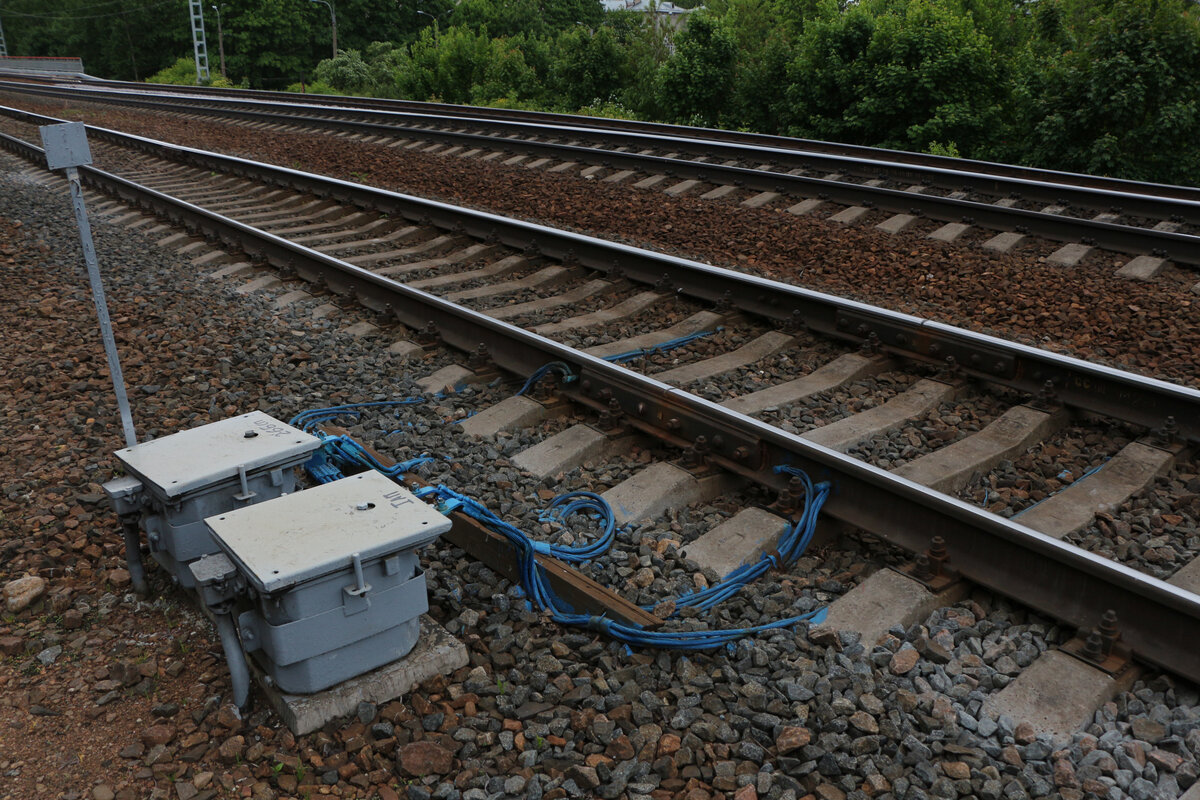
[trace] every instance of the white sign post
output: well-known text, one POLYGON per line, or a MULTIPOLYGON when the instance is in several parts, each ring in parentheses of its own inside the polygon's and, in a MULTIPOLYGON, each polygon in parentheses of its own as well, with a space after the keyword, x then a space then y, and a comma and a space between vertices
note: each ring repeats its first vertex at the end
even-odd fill
POLYGON ((40 130, 48 165, 51 170, 65 169, 68 180, 92 293, 99 321, 101 335, 113 384, 127 447, 133 447, 137 441, 100 273, 94 248, 77 166, 92 164, 84 123, 75 122, 44 126, 40 130))

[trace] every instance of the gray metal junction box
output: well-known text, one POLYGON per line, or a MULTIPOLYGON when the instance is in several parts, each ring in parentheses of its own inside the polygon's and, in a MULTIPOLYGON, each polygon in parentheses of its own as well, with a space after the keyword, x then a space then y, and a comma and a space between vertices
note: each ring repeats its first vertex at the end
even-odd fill
MULTIPOLYGON (((129 474, 104 485, 116 512, 135 527, 139 516, 153 556, 182 585, 191 589, 195 584, 187 563, 218 551, 203 518, 270 500, 295 490, 294 468, 304 463, 320 445, 319 439, 257 410, 114 452, 129 474)), ((128 553, 132 573, 142 571, 137 559, 135 528, 132 552, 128 553)))
MULTIPOLYGON (((193 565, 204 599, 215 611, 235 614, 242 646, 283 691, 301 694, 316 692, 406 656, 417 642, 420 615, 428 609, 426 582, 415 551, 451 528, 451 521, 387 477, 370 471, 263 503, 210 517, 205 521, 224 556, 209 557, 193 565)), ((236 656, 226 651, 232 671, 236 656)))

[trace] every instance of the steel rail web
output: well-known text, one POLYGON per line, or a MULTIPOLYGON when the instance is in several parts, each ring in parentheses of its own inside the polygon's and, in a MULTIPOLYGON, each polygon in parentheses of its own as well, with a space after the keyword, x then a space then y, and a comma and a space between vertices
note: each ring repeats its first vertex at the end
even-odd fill
MULTIPOLYGON (((1058 400, 1072 407, 1154 429, 1173 416, 1180 437, 1200 443, 1200 391, 1015 343, 941 323, 770 280, 580 234, 317 175, 89 126, 90 134, 138 150, 170 154, 182 162, 244 176, 252 175, 292 188, 429 223, 520 249, 531 247, 549 257, 649 284, 670 281, 679 293, 710 302, 728 302, 746 312, 788 324, 797 322, 824 336, 860 344, 874 335, 883 349, 904 358, 942 365, 952 356, 961 374, 1036 395, 1050 383, 1058 400)), ((0 111, 42 124, 58 122, 53 118, 0 107, 0 111)))
MULTIPOLYGON (((967 170, 990 176, 1017 178, 1073 186, 1083 186, 1115 192, 1200 201, 1200 188, 1145 182, 917 152, 758 133, 687 126, 663 123, 516 109, 508 109, 407 100, 330 95, 312 95, 278 91, 153 84, 107 80, 85 76, 77 88, 90 91, 92 86, 130 93, 167 95, 194 95, 220 100, 231 98, 276 101, 301 105, 326 105, 349 111, 419 111, 445 118, 482 117, 492 121, 525 121, 544 124, 564 124, 600 131, 652 132, 709 142, 719 141, 812 151, 926 167, 941 167, 952 172, 967 170)), ((23 76, 23 80, 42 81, 64 86, 61 80, 23 76)))
MULTIPOLYGON (((683 446, 703 434, 715 445, 713 462, 777 490, 785 484, 771 467, 785 463, 802 468, 818 480, 829 479, 835 488, 824 509, 832 516, 908 550, 923 551, 932 535, 944 536, 954 565, 964 577, 1076 627, 1089 628, 1111 607, 1126 624, 1122 638, 1141 659, 1193 681, 1200 681, 1200 661, 1178 643, 1200 640, 1200 597, 859 461, 640 374, 302 246, 88 166, 80 171, 94 187, 126 200, 150 206, 175 221, 237 243, 271 263, 297 273, 417 329, 432 321, 446 344, 468 352, 484 341, 495 364, 508 371, 525 376, 549 361, 566 361, 580 374, 579 388, 568 393, 597 409, 608 405, 596 398, 617 398, 630 424, 673 445, 683 446), (725 455, 743 448, 749 459, 725 455)), ((0 133, 2 146, 36 163, 45 159, 40 147, 0 133)))
MULTIPOLYGON (((622 152, 605 148, 522 139, 498 138, 502 132, 516 128, 533 128, 536 135, 603 136, 607 143, 615 145, 666 147, 696 156, 713 157, 714 150, 729 149, 723 156, 780 161, 781 168, 800 166, 852 173, 861 177, 879 175, 895 179, 931 182, 943 186, 960 186, 966 182, 982 185, 994 194, 1016 194, 1045 203, 1065 203, 1106 210, 1116 207, 1135 216, 1200 223, 1200 201, 1041 182, 930 166, 917 167, 870 159, 687 138, 665 138, 659 133, 603 131, 579 125, 547 129, 545 124, 485 119, 455 118, 458 123, 498 129, 495 134, 437 130, 415 125, 341 119, 314 115, 290 116, 272 111, 203 105, 198 101, 179 106, 190 99, 163 93, 152 95, 89 91, 85 93, 115 105, 150 108, 186 109, 231 118, 294 124, 301 121, 318 126, 380 135, 415 134, 428 140, 522 151, 566 160, 599 161, 605 166, 651 172, 704 181, 713 180, 759 191, 795 190, 846 205, 862 204, 896 213, 911 213, 942 221, 967 221, 990 229, 1027 231, 1057 241, 1084 241, 1113 251, 1134 254, 1157 253, 1178 263, 1200 264, 1200 236, 1010 207, 982 202, 716 163, 622 152)), ((343 109, 291 103, 291 109, 334 111, 400 117, 432 118, 426 114, 343 109)), ((20 88, 10 89, 24 94, 79 97, 80 90, 20 88)), ((276 107, 289 104, 258 100, 227 100, 205 97, 213 102, 276 107)))

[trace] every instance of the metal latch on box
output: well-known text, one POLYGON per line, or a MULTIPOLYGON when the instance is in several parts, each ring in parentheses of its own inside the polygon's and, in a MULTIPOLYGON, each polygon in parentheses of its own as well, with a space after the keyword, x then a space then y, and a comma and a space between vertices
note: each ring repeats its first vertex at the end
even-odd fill
POLYGON ((366 595, 371 589, 371 585, 365 582, 361 558, 359 553, 352 553, 351 558, 356 582, 355 586, 348 586, 344 587, 343 609, 346 616, 350 616, 366 610, 370 607, 370 598, 366 595))

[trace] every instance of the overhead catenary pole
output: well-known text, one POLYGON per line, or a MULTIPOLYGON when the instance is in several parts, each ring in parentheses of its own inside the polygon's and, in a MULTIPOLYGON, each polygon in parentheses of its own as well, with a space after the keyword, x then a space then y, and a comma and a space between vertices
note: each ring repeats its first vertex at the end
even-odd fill
POLYGON ((219 47, 220 70, 223 77, 227 77, 226 68, 225 57, 223 45, 223 34, 222 21, 220 9, 217 5, 211 5, 212 9, 216 12, 217 16, 219 47))
POLYGON ((331 16, 332 55, 333 58, 336 58, 338 53, 337 38, 337 24, 335 7, 332 1, 328 2, 325 0, 310 0, 310 2, 319 3, 325 5, 329 8, 331 16))
POLYGON ((101 277, 95 252, 77 166, 91 164, 90 148, 87 143, 85 124, 76 122, 43 126, 40 129, 48 166, 52 170, 65 168, 68 181, 92 294, 99 322, 101 336, 113 385, 127 448, 133 447, 137 441, 101 277))
POLYGON ((2 22, 0 22, 0 57, 8 57, 6 42, 4 35, 3 29, 2 22))
POLYGON ((203 11, 202 0, 189 0, 195 63, 197 80, 198 84, 208 81, 210 76, 203 19, 203 11))

